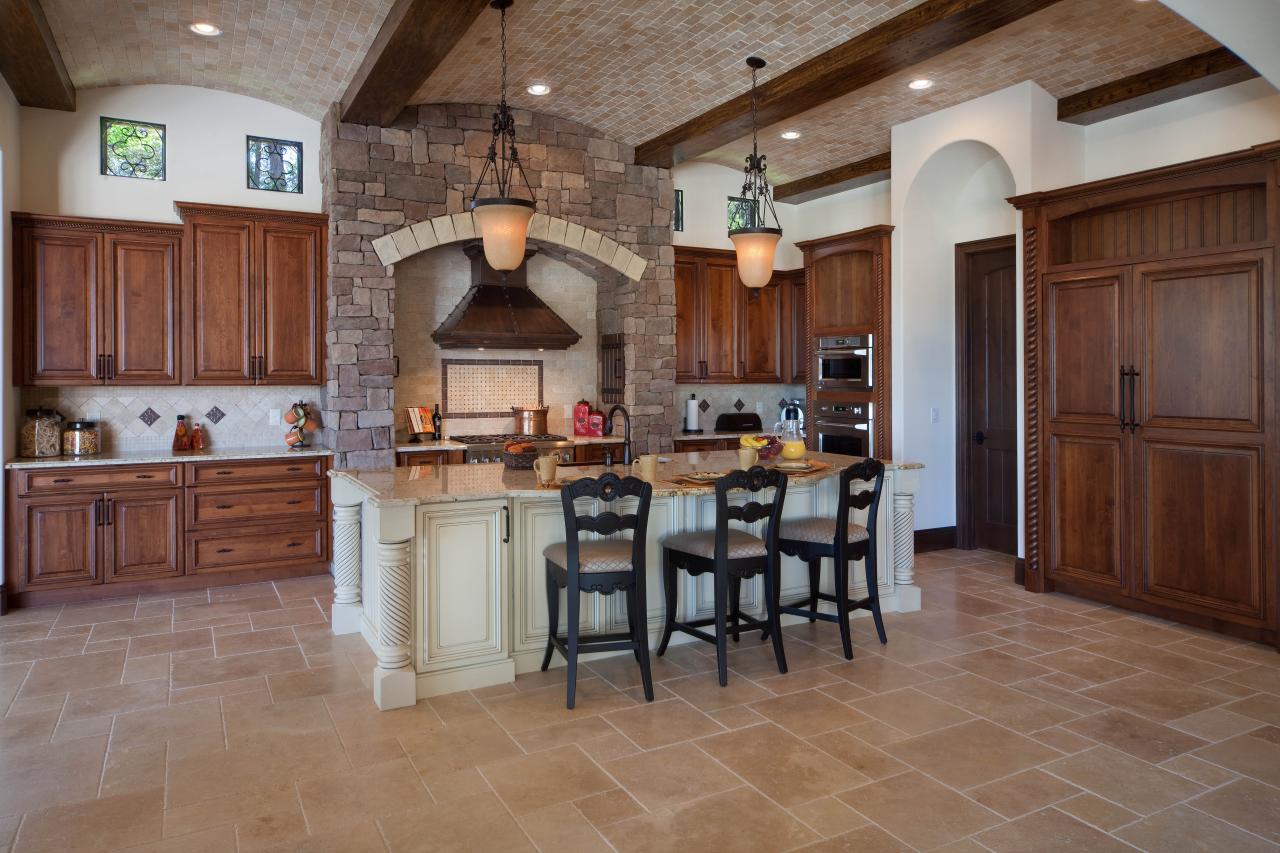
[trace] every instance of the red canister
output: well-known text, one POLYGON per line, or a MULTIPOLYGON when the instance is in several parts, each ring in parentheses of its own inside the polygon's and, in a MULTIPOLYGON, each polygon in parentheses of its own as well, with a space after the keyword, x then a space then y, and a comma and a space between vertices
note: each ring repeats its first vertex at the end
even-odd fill
POLYGON ((574 435, 581 436, 589 435, 589 419, 591 412, 590 404, 584 399, 575 404, 573 410, 573 423, 574 435))

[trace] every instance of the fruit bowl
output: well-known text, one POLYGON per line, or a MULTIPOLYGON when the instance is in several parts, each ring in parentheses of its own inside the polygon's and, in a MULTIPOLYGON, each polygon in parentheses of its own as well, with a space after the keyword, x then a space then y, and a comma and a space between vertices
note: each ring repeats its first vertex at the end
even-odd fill
POLYGON ((778 437, 770 434, 760 434, 758 435, 745 435, 740 437, 740 446, 757 450, 759 459, 764 460, 772 459, 778 456, 782 448, 782 444, 778 437))

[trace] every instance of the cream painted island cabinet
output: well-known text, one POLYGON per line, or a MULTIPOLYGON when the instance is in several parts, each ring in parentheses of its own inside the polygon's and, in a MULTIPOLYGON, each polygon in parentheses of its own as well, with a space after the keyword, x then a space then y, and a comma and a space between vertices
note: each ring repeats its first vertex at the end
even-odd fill
MULTIPOLYGON (((538 669, 549 632, 543 548, 564 539, 564 522, 558 490, 538 487, 532 471, 508 470, 498 464, 330 472, 334 519, 333 569, 337 585, 331 626, 336 634, 360 632, 377 655, 373 679, 375 702, 384 709, 408 706, 423 697, 511 682, 517 674, 538 669)), ((658 468, 647 535, 647 615, 651 640, 656 643, 665 616, 660 572, 662 539, 673 533, 715 528, 715 489, 674 483, 670 479, 694 470, 729 470, 737 465, 736 452, 673 454, 658 468)), ((913 582, 913 505, 920 465, 888 462, 876 528, 879 592, 885 612, 919 610, 920 592, 913 582)), ((831 468, 789 480, 783 511, 786 517, 835 514, 839 468, 852 458, 812 454, 831 468)), ((624 596, 583 594, 580 616, 583 634, 619 632, 627 628, 624 596)), ((711 576, 681 577, 680 619, 700 618, 713 613, 711 576)), ((782 596, 786 602, 808 595, 808 568, 796 558, 783 557, 782 596)), ((761 578, 743 584, 743 609, 759 616, 765 610, 761 578)), ((850 575, 854 595, 866 591, 860 563, 850 575)), ((574 475, 599 476, 605 468, 574 469, 574 475)), ((830 588, 830 565, 823 568, 823 588, 830 588)), ((601 512, 584 500, 579 512, 601 512)), ((625 476, 625 467, 607 469, 625 476)))

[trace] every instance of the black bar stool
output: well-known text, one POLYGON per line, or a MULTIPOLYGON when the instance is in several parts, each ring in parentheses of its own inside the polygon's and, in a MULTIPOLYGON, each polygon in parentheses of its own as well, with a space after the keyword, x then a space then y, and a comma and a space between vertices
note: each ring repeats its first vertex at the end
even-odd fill
POLYGON ((544 550, 550 633, 541 669, 547 671, 554 651, 559 650, 567 660, 567 709, 574 709, 578 652, 632 650, 640 666, 645 698, 653 702, 646 610, 645 563, 647 525, 653 485, 635 477, 620 478, 609 472, 597 479, 583 478, 561 488, 561 495, 566 531, 566 542, 549 545, 544 550), (596 592, 606 595, 625 591, 630 632, 626 634, 603 634, 579 640, 580 592, 596 592), (578 516, 574 501, 580 498, 596 499, 608 504, 631 495, 640 498, 634 514, 619 515, 609 510, 595 516, 578 516), (602 539, 579 542, 579 533, 583 530, 606 536, 627 529, 634 531, 632 539, 602 539), (559 614, 559 589, 567 589, 567 628, 565 637, 558 636, 559 614))
POLYGON ((872 613, 881 644, 887 643, 879 602, 876 557, 876 522, 884 475, 884 464, 869 457, 846 468, 840 474, 837 512, 835 518, 803 518, 782 520, 779 548, 785 554, 798 557, 808 563, 810 592, 806 607, 777 604, 780 612, 835 622, 839 625, 844 655, 848 660, 853 657, 848 614, 853 610, 866 609, 872 613), (858 600, 848 598, 849 561, 863 559, 868 590, 867 598, 858 600), (818 592, 823 557, 834 559, 834 594, 818 592), (850 522, 849 515, 852 508, 868 510, 866 527, 850 522), (837 614, 817 612, 819 600, 835 603, 837 614), (871 487, 851 492, 859 484, 871 483, 871 487))
POLYGON ((666 604, 666 622, 657 655, 664 655, 673 631, 678 630, 715 645, 717 649, 719 684, 727 685, 727 645, 728 623, 732 621, 735 641, 743 628, 762 630, 771 637, 779 671, 786 674, 787 670, 776 604, 779 586, 779 525, 787 484, 786 474, 757 466, 747 470, 732 471, 716 481, 716 530, 680 533, 664 539, 662 572, 666 604), (677 572, 682 569, 695 576, 714 571, 714 617, 687 622, 677 622, 677 572), (767 622, 742 615, 739 598, 741 580, 764 573, 767 622), (768 488, 775 489, 771 502, 763 504, 753 500, 740 507, 728 504, 728 492, 742 488, 754 494, 768 488), (764 539, 728 526, 731 519, 751 523, 762 519, 768 519, 764 539), (699 629, 710 625, 716 626, 714 636, 699 629))

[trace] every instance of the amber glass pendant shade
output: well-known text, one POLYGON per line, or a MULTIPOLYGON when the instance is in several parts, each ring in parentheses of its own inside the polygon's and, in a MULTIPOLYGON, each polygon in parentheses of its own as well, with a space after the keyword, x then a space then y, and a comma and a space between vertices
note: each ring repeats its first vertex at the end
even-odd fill
POLYGON ((749 228, 733 230, 729 235, 735 247, 739 277, 746 287, 757 288, 766 286, 772 278, 776 248, 781 236, 781 229, 771 228, 749 228))
POLYGON ((533 202, 516 198, 485 198, 472 201, 473 216, 482 241, 486 261, 494 270, 513 271, 524 262, 528 229, 535 207, 533 202))

